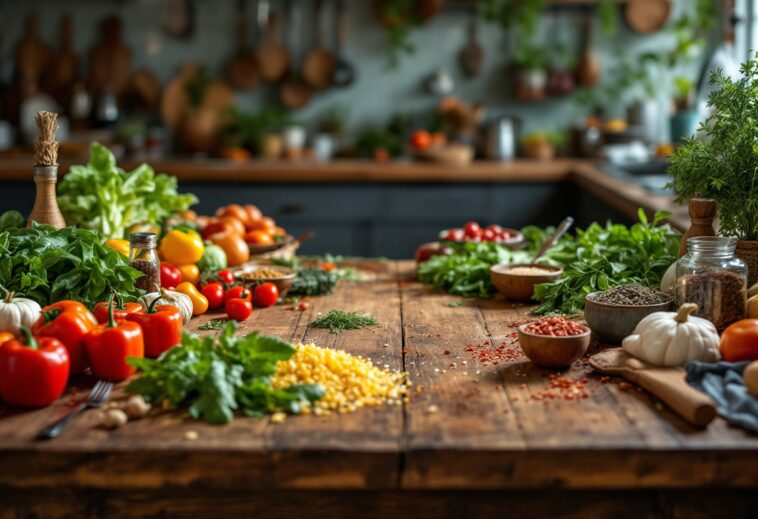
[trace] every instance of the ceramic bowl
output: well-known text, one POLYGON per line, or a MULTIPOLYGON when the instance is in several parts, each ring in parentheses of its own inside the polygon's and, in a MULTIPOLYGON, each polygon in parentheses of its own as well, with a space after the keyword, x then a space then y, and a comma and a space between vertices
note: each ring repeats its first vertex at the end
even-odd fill
POLYGON ((582 356, 587 350, 590 343, 591 333, 589 328, 585 327, 586 331, 580 335, 568 336, 549 336, 530 333, 524 330, 529 324, 523 324, 518 329, 519 343, 525 355, 537 366, 548 368, 564 368, 568 367, 582 356))
POLYGON ((498 291, 509 300, 521 302, 527 302, 532 300, 534 289, 534 285, 554 281, 560 278, 563 272, 561 267, 545 265, 539 265, 539 268, 545 270, 545 274, 535 275, 514 274, 509 272, 512 268, 522 266, 530 266, 526 264, 499 264, 490 268, 492 282, 498 291))
POLYGON ((667 302, 650 305, 624 305, 601 303, 592 300, 601 292, 591 292, 585 298, 584 317, 594 336, 598 341, 608 344, 620 344, 624 338, 632 334, 638 323, 645 317, 653 312, 668 311, 673 307, 673 295, 667 302))
POLYGON ((270 282, 274 283, 279 291, 280 296, 284 296, 291 288, 297 273, 291 268, 282 266, 260 265, 247 265, 234 271, 235 276, 247 286, 252 289, 259 284, 270 282), (247 278, 246 275, 260 269, 276 270, 281 272, 282 276, 259 278, 247 278))

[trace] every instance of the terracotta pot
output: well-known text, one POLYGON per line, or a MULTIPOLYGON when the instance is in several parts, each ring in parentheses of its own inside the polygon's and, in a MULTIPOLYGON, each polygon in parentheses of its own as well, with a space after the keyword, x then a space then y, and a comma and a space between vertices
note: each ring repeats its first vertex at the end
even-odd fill
POLYGON ((534 101, 543 99, 546 93, 547 77, 546 71, 542 69, 518 69, 516 77, 516 97, 521 100, 526 101, 534 101))
POLYGON ((200 107, 188 110, 182 120, 179 130, 179 143, 182 149, 191 152, 202 153, 211 151, 215 145, 219 119, 218 113, 212 109, 200 107))
POLYGON ((758 241, 738 240, 735 255, 746 263, 748 267, 748 285, 749 287, 758 282, 758 241))

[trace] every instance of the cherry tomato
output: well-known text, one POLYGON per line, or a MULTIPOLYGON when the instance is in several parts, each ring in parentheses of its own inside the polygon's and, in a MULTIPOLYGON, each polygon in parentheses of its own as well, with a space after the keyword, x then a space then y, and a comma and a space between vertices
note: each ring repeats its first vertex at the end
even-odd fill
POLYGON ((465 235, 463 230, 458 228, 454 228, 447 231, 444 237, 444 240, 449 241, 459 241, 463 240, 465 235))
POLYGON ((226 301, 225 306, 225 310, 228 317, 237 321, 244 321, 252 314, 253 308, 252 303, 248 300, 237 298, 233 298, 226 301))
POLYGON ((234 284, 236 280, 235 275, 228 269, 218 270, 215 274, 215 278, 221 282, 228 285, 234 284))
POLYGON ((477 222, 471 222, 465 223, 464 230, 465 236, 471 238, 480 237, 482 230, 480 226, 477 222))
POLYGON ((758 319, 743 319, 732 324, 725 329, 721 335, 720 350, 723 360, 728 362, 749 361, 758 359, 758 319))
POLYGON ((489 229, 485 229, 482 233, 482 240, 490 242, 496 241, 498 237, 496 233, 491 229, 487 228, 489 229))
POLYGON ((212 282, 202 287, 201 292, 208 300, 209 309, 218 309, 224 304, 224 285, 219 282, 212 282))
POLYGON ((253 297, 255 307, 262 308, 266 308, 275 304, 279 297, 279 291, 277 287, 274 283, 268 282, 270 283, 265 283, 256 287, 253 297))
POLYGON ((429 148, 432 144, 432 138, 431 134, 427 131, 423 130, 419 130, 412 133, 410 141, 411 145, 415 150, 419 151, 423 151, 429 148))
POLYGON ((224 302, 228 302, 229 300, 238 298, 243 299, 249 302, 252 302, 252 293, 247 287, 238 285, 233 287, 226 290, 224 294, 224 302))
POLYGON ((497 236, 501 235, 504 231, 504 230, 500 225, 496 224, 491 224, 485 229, 493 231, 497 236))
POLYGON ((160 263, 160 276, 161 286, 168 289, 176 287, 182 280, 182 274, 179 268, 170 263, 164 261, 160 263))

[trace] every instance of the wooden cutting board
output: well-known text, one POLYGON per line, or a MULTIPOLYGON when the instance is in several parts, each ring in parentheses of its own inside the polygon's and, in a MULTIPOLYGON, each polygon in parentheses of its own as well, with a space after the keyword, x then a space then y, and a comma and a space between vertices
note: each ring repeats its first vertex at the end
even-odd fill
POLYGON ((59 48, 42 79, 44 89, 52 94, 61 105, 68 106, 68 100, 71 94, 72 88, 78 77, 78 57, 73 49, 73 25, 70 16, 66 16, 61 20, 59 37, 60 37, 59 48))
POLYGON ((27 17, 25 33, 17 47, 15 57, 18 74, 22 82, 38 84, 43 71, 48 65, 53 55, 52 49, 39 37, 38 28, 38 20, 37 16, 32 14, 27 17))
POLYGON ((127 86, 132 73, 132 50, 121 41, 122 22, 118 17, 112 16, 101 21, 101 40, 91 51, 90 59, 89 88, 96 93, 111 91, 117 95, 122 94, 127 86))
POLYGON ((670 407, 675 412, 690 423, 699 427, 705 427, 714 419, 717 413, 716 406, 710 397, 688 385, 685 379, 685 371, 681 368, 661 368, 646 363, 628 354, 621 348, 611 348, 596 354, 590 358, 590 364, 594 370, 609 374, 620 376, 648 391, 670 407))

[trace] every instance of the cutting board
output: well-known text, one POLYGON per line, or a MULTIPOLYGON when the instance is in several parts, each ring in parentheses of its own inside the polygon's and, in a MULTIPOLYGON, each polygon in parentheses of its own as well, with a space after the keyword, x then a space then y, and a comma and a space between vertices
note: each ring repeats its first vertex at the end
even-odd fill
POLYGON ((96 93, 101 93, 107 91, 120 95, 126 88, 132 73, 132 51, 121 40, 121 32, 122 24, 118 17, 112 16, 103 20, 101 24, 101 41, 91 50, 90 63, 89 85, 91 90, 96 93))
POLYGON ((705 427, 715 418, 717 411, 715 404, 710 397, 688 385, 685 379, 685 372, 683 368, 661 368, 646 363, 628 354, 621 348, 611 348, 596 354, 590 358, 590 364, 592 368, 603 373, 620 376, 633 383, 645 389, 669 406, 672 410, 688 422, 699 427, 705 427))
POLYGON ((71 94, 72 88, 78 77, 78 58, 73 49, 73 26, 70 16, 65 16, 61 21, 59 32, 60 46, 48 69, 50 71, 44 75, 43 80, 44 89, 52 94, 62 106, 68 106, 68 100, 71 94))
POLYGON ((42 73, 48 65, 53 54, 51 48, 39 37, 38 30, 38 19, 36 15, 29 15, 26 20, 26 30, 24 35, 16 48, 15 58, 19 76, 22 82, 32 83, 37 85, 40 79, 42 73))

